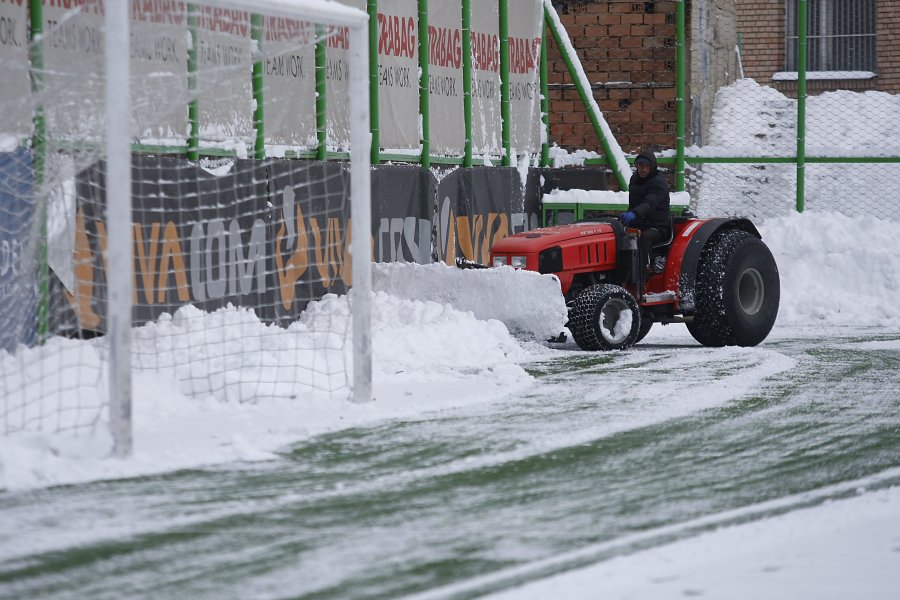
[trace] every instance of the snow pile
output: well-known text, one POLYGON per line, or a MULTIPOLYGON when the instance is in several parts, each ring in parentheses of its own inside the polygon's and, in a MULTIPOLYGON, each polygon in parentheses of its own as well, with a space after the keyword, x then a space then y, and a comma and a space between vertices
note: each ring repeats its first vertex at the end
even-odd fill
MULTIPOLYGON (((897 156, 900 152, 900 96, 875 91, 855 92, 840 90, 807 97, 806 150, 809 156, 897 156)), ((692 147, 689 154, 697 156, 716 156, 726 149, 731 156, 741 153, 751 156, 790 156, 796 151, 797 101, 768 86, 760 85, 751 78, 738 80, 718 91, 710 131, 709 145, 700 148, 692 147)))
POLYGON ((373 288, 395 297, 448 304, 458 311, 471 312, 475 318, 485 321, 495 319, 504 323, 512 334, 543 340, 559 335, 567 319, 567 313, 559 282, 555 276, 505 267, 489 269, 461 269, 443 264, 419 265, 411 263, 378 263, 374 271, 373 288))
POLYGON ((869 218, 853 218, 837 213, 805 212, 768 220, 758 225, 763 239, 773 253, 779 269, 781 284, 781 301, 776 329, 787 325, 812 325, 816 323, 852 326, 900 326, 900 304, 896 301, 900 288, 900 243, 895 222, 869 218))
MULTIPOLYGON (((107 458, 111 446, 104 397, 108 386, 105 362, 99 361, 95 341, 59 340, 12 355, 0 352, 0 372, 7 387, 6 409, 26 430, 0 437, 0 488, 15 489, 164 471, 194 465, 239 460, 274 459, 272 452, 285 445, 325 431, 472 402, 487 401, 530 385, 532 379, 519 364, 548 351, 542 346, 528 346, 512 337, 504 324, 495 319, 479 320, 472 312, 459 310, 445 303, 399 298, 382 291, 373 294, 373 383, 375 401, 363 406, 344 401, 350 394, 344 374, 352 371, 350 348, 341 346, 349 326, 348 297, 330 295, 310 306, 303 318, 286 329, 261 323, 250 310, 231 307, 207 314, 189 305, 133 332, 135 450, 129 461, 112 461, 107 458), (34 388, 9 387, 19 369, 43 373, 34 388), (39 424, 52 431, 62 414, 67 431, 56 434, 39 432, 39 424), (332 349, 312 351, 312 343, 332 343, 332 349), (80 391, 73 384, 88 377, 90 383, 80 391), (95 357, 85 371, 84 356, 95 357)), ((469 279, 469 292, 476 297, 476 283, 469 279)))

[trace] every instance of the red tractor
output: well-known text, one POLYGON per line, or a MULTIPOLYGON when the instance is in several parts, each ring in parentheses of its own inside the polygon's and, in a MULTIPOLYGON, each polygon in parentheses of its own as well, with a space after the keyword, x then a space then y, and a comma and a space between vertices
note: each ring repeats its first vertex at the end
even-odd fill
POLYGON ((610 350, 627 348, 645 337, 654 323, 685 323, 692 336, 704 346, 754 346, 766 338, 776 320, 780 294, 779 274, 774 258, 754 225, 748 219, 736 218, 697 219, 687 213, 672 217, 671 238, 653 249, 662 272, 650 274, 639 264, 637 241, 640 231, 624 227, 611 215, 595 217, 589 221, 539 228, 496 241, 490 251, 493 266, 506 265, 558 276, 569 310, 568 328, 579 347, 585 350, 610 350))

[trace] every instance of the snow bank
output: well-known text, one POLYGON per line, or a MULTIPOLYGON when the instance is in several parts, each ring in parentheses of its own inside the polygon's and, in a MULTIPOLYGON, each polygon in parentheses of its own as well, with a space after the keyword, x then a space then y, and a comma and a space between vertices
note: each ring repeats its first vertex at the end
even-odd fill
POLYGON ((300 320, 287 328, 263 324, 251 310, 230 307, 207 314, 190 305, 133 331, 134 368, 133 372, 134 454, 126 462, 108 459, 112 439, 107 432, 108 412, 105 404, 108 376, 97 342, 54 339, 44 346, 20 350, 15 356, 0 351, 0 374, 4 383, 7 421, 20 431, 0 437, 0 489, 17 489, 151 473, 217 462, 274 459, 277 448, 325 431, 504 396, 531 384, 532 379, 519 364, 549 350, 516 340, 502 322, 489 316, 504 313, 524 330, 543 335, 544 329, 557 334, 562 328, 561 294, 555 278, 506 270, 475 272, 440 266, 396 265, 377 269, 372 325, 374 402, 358 406, 345 401, 350 392, 345 374, 352 371, 352 353, 343 340, 350 327, 348 297, 329 295, 311 305, 300 320), (428 296, 440 301, 401 298, 385 290, 428 296), (471 310, 480 300, 489 305, 480 317, 471 310), (22 374, 31 373, 30 384, 25 385, 22 374))
POLYGON ((449 304, 454 310, 471 312, 477 319, 486 321, 493 319, 503 322, 511 333, 542 340, 557 336, 561 331, 568 317, 558 278, 551 275, 542 275, 535 272, 516 270, 511 267, 487 269, 461 269, 440 263, 423 266, 411 263, 378 263, 374 271, 373 288, 395 297, 449 304))
POLYGON ((758 225, 764 240, 775 256, 781 278, 781 303, 775 329, 790 325, 812 325, 817 324, 855 326, 900 326, 900 304, 897 300, 900 289, 900 242, 897 235, 897 223, 873 218, 853 218, 837 213, 804 212, 766 220, 758 225))

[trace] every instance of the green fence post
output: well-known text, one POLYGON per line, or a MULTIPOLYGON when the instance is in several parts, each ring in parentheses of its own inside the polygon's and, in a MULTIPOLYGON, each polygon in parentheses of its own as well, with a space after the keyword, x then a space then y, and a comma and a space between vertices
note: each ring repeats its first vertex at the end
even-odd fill
POLYGON ((675 174, 675 190, 681 192, 685 190, 685 111, 686 91, 685 80, 686 68, 685 45, 685 0, 676 0, 676 151, 675 174))
POLYGON ((499 0, 499 21, 500 55, 501 99, 501 130, 503 150, 502 166, 512 166, 510 131, 510 96, 509 63, 508 20, 508 0, 499 0))
POLYGON ((799 0, 797 20, 798 30, 797 83, 798 108, 797 119, 797 167, 796 176, 797 180, 796 207, 797 212, 803 212, 805 208, 805 165, 806 161, 805 150, 806 101, 807 89, 806 73, 807 65, 807 0, 799 0))
MULTIPOLYGON (((253 62, 252 79, 252 89, 255 105, 253 120, 256 134, 255 145, 255 159, 265 159, 265 141, 264 118, 263 65, 260 59, 253 62)), ((262 57, 263 43, 263 27, 262 16, 258 14, 251 14, 251 36, 256 45, 258 56, 262 57)))
MULTIPOLYGON (((38 207, 38 217, 40 221, 40 238, 38 252, 36 273, 38 286, 38 294, 35 318, 35 326, 38 344, 44 344, 49 334, 49 308, 48 217, 47 200, 45 196, 38 207)), ((30 0, 30 28, 32 84, 32 91, 38 96, 43 86, 44 63, 43 58, 43 47, 40 40, 43 35, 43 9, 42 0, 30 0)), ((40 198, 45 195, 39 192, 45 179, 46 159, 46 122, 42 105, 37 105, 33 116, 32 151, 32 165, 34 181, 33 199, 40 198)))
POLYGON ((425 168, 430 168, 430 108, 429 87, 428 0, 418 0, 418 44, 420 77, 419 86, 419 98, 421 125, 421 152, 420 163, 425 168))
POLYGON ((191 44, 188 50, 188 86, 189 96, 188 111, 189 133, 187 152, 188 159, 194 161, 199 160, 199 102, 197 96, 198 50, 198 9, 196 5, 190 3, 187 8, 187 19, 188 27, 191 37, 191 44))
POLYGON ((544 139, 541 149, 541 158, 540 163, 542 167, 546 167, 550 166, 549 149, 550 128, 549 123, 549 96, 548 73, 548 65, 546 44, 547 40, 546 35, 546 27, 542 22, 541 30, 540 69, 540 87, 541 99, 540 104, 542 116, 543 134, 544 139))
POLYGON ((462 0, 462 57, 463 79, 463 99, 465 136, 463 166, 469 168, 473 166, 472 145, 472 64, 471 39, 471 7, 470 0, 462 0))
POLYGON ((372 165, 378 165, 380 161, 379 89, 379 63, 378 48, 379 34, 377 16, 378 18, 378 0, 367 0, 367 10, 369 18, 369 66, 370 88, 369 98, 370 102, 371 156, 370 160, 372 165))
POLYGON ((316 160, 322 161, 327 160, 327 43, 325 37, 326 31, 324 27, 316 24, 315 66, 316 104, 316 121, 317 139, 316 160))

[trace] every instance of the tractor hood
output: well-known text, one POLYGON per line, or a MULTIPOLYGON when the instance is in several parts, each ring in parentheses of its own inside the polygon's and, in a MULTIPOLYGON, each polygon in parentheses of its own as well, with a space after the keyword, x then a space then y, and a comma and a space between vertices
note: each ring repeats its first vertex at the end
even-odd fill
POLYGON ((607 223, 580 223, 576 224, 561 225, 536 229, 516 234, 499 240, 493 244, 492 252, 503 253, 525 253, 556 245, 560 245, 568 241, 601 234, 614 234, 613 227, 607 223))

